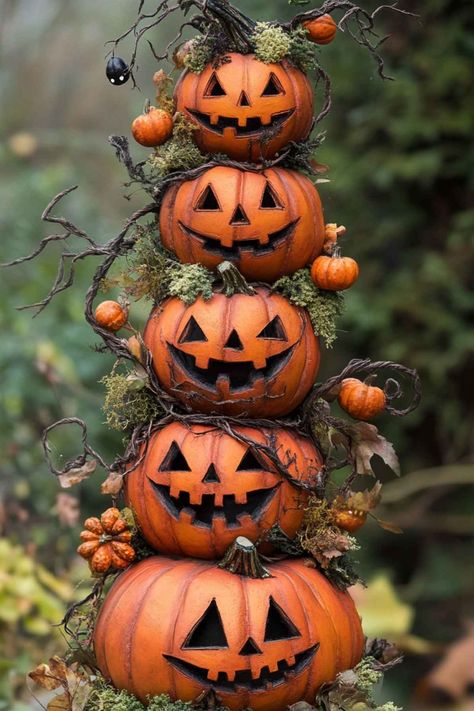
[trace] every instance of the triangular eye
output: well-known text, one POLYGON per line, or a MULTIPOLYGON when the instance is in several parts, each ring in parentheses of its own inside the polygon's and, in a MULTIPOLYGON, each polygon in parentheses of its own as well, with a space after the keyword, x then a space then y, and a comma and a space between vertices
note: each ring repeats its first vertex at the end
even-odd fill
POLYGON ((279 316, 275 316, 262 330, 257 336, 257 338, 262 338, 283 340, 287 340, 286 334, 283 325, 279 316))
POLYGON ((204 93, 204 97, 215 97, 227 95, 223 88, 216 74, 217 73, 213 73, 209 81, 204 93))
POLYGON ((174 441, 173 441, 168 451, 159 468, 159 471, 192 471, 178 444, 174 441))
POLYGON ((271 73, 268 81, 262 93, 262 96, 273 96, 285 93, 281 84, 274 73, 271 73))
POLYGON ((276 603, 272 596, 270 596, 269 607, 265 630, 264 642, 288 639, 295 637, 301 636, 300 632, 283 611, 281 607, 276 603))
POLYGON ((203 342, 208 340, 206 336, 201 328, 193 316, 191 316, 182 333, 179 340, 179 343, 192 342, 200 341, 203 342))
POLYGON ((281 209, 282 206, 277 197, 274 191, 268 182, 267 182, 264 190, 262 196, 260 208, 263 209, 281 209))
POLYGON ((228 648, 228 645, 219 611, 215 599, 213 599, 203 615, 198 621, 189 634, 181 648, 185 649, 222 648, 228 648))
POLYGON ((243 456, 241 461, 235 471, 250 471, 257 470, 266 471, 266 468, 262 464, 256 457, 249 448, 243 456))
POLYGON ((211 210, 220 211, 221 208, 211 184, 209 184, 202 193, 199 197, 195 209, 198 210, 211 210))

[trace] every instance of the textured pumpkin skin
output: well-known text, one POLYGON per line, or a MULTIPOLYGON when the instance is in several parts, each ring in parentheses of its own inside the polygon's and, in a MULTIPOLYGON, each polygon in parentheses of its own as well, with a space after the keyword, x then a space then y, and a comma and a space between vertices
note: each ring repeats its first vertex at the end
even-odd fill
POLYGON ((98 665, 103 675, 119 689, 126 689, 145 701, 147 695, 170 694, 173 699, 193 700, 204 690, 214 686, 224 706, 236 711, 250 707, 256 711, 284 711, 288 705, 303 700, 312 702, 320 685, 334 679, 338 673, 360 662, 364 641, 359 617, 349 594, 335 589, 321 573, 304 565, 302 560, 287 560, 267 566, 272 578, 252 579, 223 570, 208 562, 189 559, 174 559, 157 556, 143 561, 119 576, 107 596, 96 623, 94 643, 98 665), (224 671, 233 682, 236 671, 250 670, 253 680, 258 679, 263 666, 278 673, 277 662, 295 663, 295 655, 308 650, 316 644, 320 645, 306 666, 287 679, 282 674, 278 682, 257 690, 240 685, 227 688, 222 683, 224 671), (183 648, 196 624, 201 620, 213 599, 217 607, 228 647, 183 648), (297 635, 273 641, 264 640, 270 596, 296 628, 297 635), (207 673, 205 681, 177 668, 164 655, 199 667, 207 673), (250 637, 262 653, 242 653, 250 637))
POLYGON ((325 14, 312 20, 307 21, 303 23, 304 28, 308 31, 308 39, 318 44, 323 45, 331 43, 335 38, 337 31, 337 24, 329 14, 325 14))
POLYGON ((272 157, 291 141, 298 141, 306 138, 311 128, 313 116, 313 95, 311 85, 305 74, 284 60, 277 64, 266 64, 257 60, 253 54, 230 53, 226 56, 230 61, 215 69, 209 64, 200 75, 188 71, 184 72, 175 88, 175 98, 177 110, 183 113, 196 124, 195 141, 203 153, 225 153, 238 161, 255 161, 272 157), (275 125, 276 115, 288 114, 280 125, 280 131, 267 143, 262 141, 264 129, 275 125), (277 94, 262 96, 273 74, 277 86, 277 94), (225 95, 210 96, 215 75, 225 95), (227 120, 227 124, 221 132, 219 126, 227 120), (248 118, 254 120, 247 125, 248 118), (196 112, 206 118, 196 116, 196 112), (229 125, 229 119, 235 122, 229 125), (256 128, 249 132, 250 127, 256 128))
POLYGON ((353 533, 360 529, 365 524, 367 517, 367 512, 358 510, 341 510, 336 512, 335 517, 335 522, 338 527, 351 533, 353 533))
POLYGON ((122 518, 119 510, 114 507, 108 509, 102 514, 100 519, 93 517, 86 519, 84 523, 85 530, 81 531, 80 537, 82 542, 77 551, 83 558, 87 559, 92 572, 96 574, 103 574, 111 570, 121 570, 129 566, 135 557, 135 552, 131 545, 132 534, 126 521, 122 518))
POLYGON ((159 217, 161 239, 164 246, 176 254, 181 262, 194 263, 198 262, 213 270, 223 260, 231 260, 248 280, 272 282, 303 267, 320 254, 325 236, 325 227, 322 207, 318 192, 310 180, 298 172, 279 168, 270 169, 258 173, 220 166, 208 170, 196 179, 172 186, 165 194, 159 217), (217 210, 213 199, 211 210, 202 207, 209 189, 218 206, 217 210), (266 198, 274 202, 274 207, 262 207, 266 198), (277 235, 286 229, 287 234, 277 235))
POLYGON ((342 257, 326 256, 324 255, 317 258, 314 262, 311 268, 311 275, 314 282, 318 287, 324 290, 337 291, 349 288, 354 284, 359 275, 359 268, 357 262, 353 259, 349 257, 342 257))
POLYGON ((134 119, 131 129, 135 140, 140 144, 147 147, 152 147, 161 145, 167 141, 171 136, 173 131, 173 120, 170 114, 160 109, 151 107, 148 111, 134 119))
MULTIPOLYGON (((125 477, 126 504, 132 509, 143 536, 152 547, 165 554, 209 559, 222 557, 229 546, 239 535, 255 541, 277 522, 289 537, 294 537, 301 523, 308 498, 307 492, 292 485, 276 471, 274 465, 261 453, 253 468, 240 467, 249 451, 249 447, 231 436, 208 425, 186 425, 175 422, 154 433, 149 441, 143 461, 125 477), (220 514, 209 520, 197 507, 209 501, 211 496, 215 497, 211 508, 220 507, 220 514), (184 493, 189 495, 187 505, 178 513, 176 500, 182 501, 184 493), (237 518, 229 514, 235 506, 248 511, 237 518), (175 503, 175 514, 170 509, 170 495, 175 503), (263 492, 257 496, 247 498, 249 492, 263 492), (177 467, 187 465, 187 469, 178 471, 177 467), (255 502, 255 509, 249 507, 249 501, 255 502), (169 452, 175 453, 175 465, 169 452)), ((323 464, 320 455, 310 440, 289 429, 277 428, 269 430, 244 427, 237 427, 235 432, 274 449, 284 464, 294 458, 287 468, 294 478, 315 486, 323 464)))
POLYGON ((108 330, 114 332, 118 331, 126 324, 128 316, 127 310, 122 307, 118 302, 111 300, 107 300, 98 304, 95 311, 95 318, 99 325, 108 330))
POLYGON ((289 413, 299 405, 312 387, 319 367, 319 346, 306 311, 294 306, 279 294, 273 294, 265 287, 257 287, 255 296, 236 294, 230 297, 217 292, 206 302, 201 297, 188 307, 178 298, 169 299, 153 310, 146 325, 143 340, 153 357, 153 366, 164 389, 192 409, 206 413, 215 412, 230 415, 246 414, 251 417, 273 417, 289 413), (284 337, 278 338, 259 337, 259 334, 278 319, 284 337), (187 330, 194 320, 203 333, 199 340, 187 341, 187 330), (235 387, 229 378, 237 370, 244 374, 235 387), (234 331, 241 342, 238 349, 225 345, 232 341, 234 331))
POLYGON ((371 419, 381 413, 385 409, 386 403, 386 397, 384 391, 380 388, 366 384, 355 378, 350 378, 343 380, 338 398, 339 405, 350 415, 356 419, 367 420, 371 419))

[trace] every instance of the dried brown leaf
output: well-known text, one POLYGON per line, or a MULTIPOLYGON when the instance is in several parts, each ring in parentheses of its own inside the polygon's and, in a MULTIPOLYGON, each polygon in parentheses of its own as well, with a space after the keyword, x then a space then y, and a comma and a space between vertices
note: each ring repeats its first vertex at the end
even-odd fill
POLYGON ((355 467, 358 474, 375 476, 371 464, 372 457, 377 454, 384 462, 388 466, 398 475, 400 475, 400 470, 399 461, 392 444, 379 434, 377 429, 374 425, 363 422, 351 424, 348 428, 348 433, 351 440, 350 447, 350 453, 355 467))
POLYGON ((69 488, 86 479, 95 471, 97 464, 96 460, 92 459, 88 459, 81 467, 72 468, 67 472, 58 476, 58 479, 62 488, 69 488))
POLYGON ((101 486, 101 493, 107 495, 111 495, 115 496, 120 492, 123 486, 123 476, 115 472, 110 472, 108 476, 101 486))
POLYGON ((56 509, 60 522, 64 525, 72 527, 78 523, 80 514, 79 502, 76 498, 64 493, 58 493, 56 500, 56 509))
POLYGON ((351 509, 359 511, 364 511, 368 512, 376 507, 380 501, 381 497, 382 484, 378 480, 371 489, 365 491, 357 492, 350 491, 345 501, 345 505, 347 509, 351 509))
POLYGON ((72 701, 68 692, 64 692, 50 700, 47 706, 47 711, 73 711, 72 701))
MULTIPOLYGON (((39 665, 33 670, 27 676, 36 684, 49 691, 57 689, 64 683, 65 675, 59 675, 51 669, 50 665, 43 663, 39 665)), ((50 660, 51 665, 52 660, 50 660)))

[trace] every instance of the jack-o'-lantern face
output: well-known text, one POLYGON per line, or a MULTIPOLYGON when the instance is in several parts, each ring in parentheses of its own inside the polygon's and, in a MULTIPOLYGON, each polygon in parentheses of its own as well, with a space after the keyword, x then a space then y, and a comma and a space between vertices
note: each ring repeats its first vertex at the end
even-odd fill
POLYGON ((233 262, 248 280, 271 282, 304 266, 320 254, 324 238, 324 221, 321 203, 317 190, 309 179, 294 171, 277 168, 258 173, 220 166, 208 170, 196 179, 173 186, 165 194, 160 213, 160 234, 164 246, 175 253, 182 262, 198 262, 212 269, 225 259, 233 262))
POLYGON ((95 652, 101 672, 117 687, 131 690, 142 700, 149 696, 167 693, 174 699, 193 700, 203 691, 214 689, 225 706, 234 711, 251 708, 257 711, 282 711, 297 701, 313 702, 322 683, 333 681, 338 673, 357 664, 363 652, 363 637, 359 618, 349 595, 333 587, 323 575, 300 560, 287 560, 265 566, 272 577, 264 579, 249 579, 236 564, 234 574, 209 562, 156 556, 136 564, 116 580, 104 603, 95 630, 95 652))
POLYGON ((222 152, 237 160, 260 161, 263 157, 269 158, 290 142, 305 139, 310 131, 313 115, 313 96, 310 83, 305 74, 284 60, 277 64, 266 64, 257 60, 253 54, 245 55, 230 53, 227 61, 218 68, 208 65, 200 75, 186 70, 176 87, 175 94, 177 110, 182 112, 192 120, 197 128, 195 135, 196 141, 203 152, 222 152))
POLYGON ((152 547, 165 554, 206 558, 221 557, 236 536, 242 535, 255 542, 277 522, 289 538, 293 538, 301 523, 309 491, 293 485, 284 477, 258 446, 270 447, 295 480, 313 489, 317 482, 322 463, 319 453, 311 441, 288 429, 276 428, 270 430, 241 427, 235 427, 236 435, 256 444, 251 446, 210 425, 185 425, 176 421, 153 434, 137 468, 132 461, 126 480, 126 498, 144 537, 152 547))
POLYGON ((206 412, 219 412, 227 414, 246 413, 250 416, 273 416, 286 414, 300 404, 313 384, 319 365, 319 348, 307 312, 292 305, 280 295, 272 293, 265 287, 257 287, 255 295, 236 294, 229 297, 217 292, 206 302, 200 297, 189 307, 177 298, 168 300, 154 310, 150 316, 144 334, 144 341, 153 356, 153 365, 163 388, 191 408, 206 412))

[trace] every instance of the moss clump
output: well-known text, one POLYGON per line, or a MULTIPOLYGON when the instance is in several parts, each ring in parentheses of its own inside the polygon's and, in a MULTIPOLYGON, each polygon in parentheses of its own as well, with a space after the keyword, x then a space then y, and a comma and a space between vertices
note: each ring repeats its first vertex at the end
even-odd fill
POLYGON ((153 175, 157 178, 161 177, 175 171, 181 171, 190 170, 199 166, 205 163, 207 159, 199 150, 191 138, 176 138, 174 137, 162 146, 157 148, 147 161, 153 175))
POLYGON ((211 272, 199 264, 177 264, 169 270, 168 293, 172 296, 176 296, 189 306, 200 296, 206 300, 212 298, 212 285, 214 278, 211 272))
POLYGON ((133 251, 128 261, 129 267, 128 278, 132 277, 131 283, 125 286, 126 293, 138 300, 143 297, 159 302, 168 296, 168 286, 167 273, 171 259, 170 255, 157 244, 157 228, 155 224, 151 224, 144 227, 139 225, 136 229, 136 239, 133 251))
POLYGON ((207 41, 202 37, 196 37, 190 42, 189 50, 184 57, 183 61, 185 68, 194 73, 200 74, 211 60, 213 55, 213 49, 207 41))
MULTIPOLYGON (((164 694, 150 698, 146 706, 141 703, 136 697, 124 690, 118 690, 107 684, 103 679, 99 678, 96 682, 93 690, 83 711, 190 711, 193 705, 189 702, 179 701, 173 702, 168 695, 164 694)), ((223 709, 216 711, 226 711, 223 709)))
POLYGON ((137 426, 160 418, 164 413, 155 397, 147 388, 147 380, 145 372, 130 371, 125 374, 115 372, 115 367, 110 374, 102 378, 101 382, 105 385, 106 393, 103 408, 107 424, 110 428, 121 431, 130 430, 137 426))
POLYGON ((290 33, 290 46, 288 58, 293 64, 305 73, 317 69, 318 65, 317 52, 314 44, 307 39, 307 31, 301 26, 290 33))
POLYGON ((344 299, 341 293, 324 291, 317 288, 312 281, 309 269, 300 269, 291 276, 284 277, 275 282, 273 289, 281 293, 297 306, 306 308, 310 317, 315 333, 323 338, 327 348, 331 347, 336 338, 336 318, 342 314, 344 306, 344 299))
POLYGON ((383 673, 374 669, 374 658, 369 656, 364 658, 353 668, 357 678, 355 685, 358 691, 364 694, 369 701, 373 703, 373 687, 380 682, 383 677, 383 673))
POLYGON ((256 58, 265 63, 277 63, 289 55, 292 44, 291 36, 280 27, 264 22, 258 22, 252 35, 251 39, 255 49, 255 54, 256 58))

